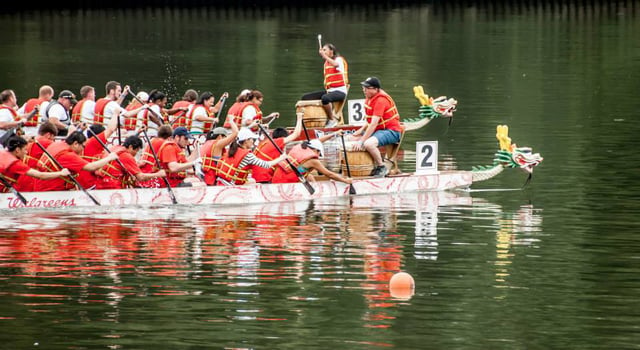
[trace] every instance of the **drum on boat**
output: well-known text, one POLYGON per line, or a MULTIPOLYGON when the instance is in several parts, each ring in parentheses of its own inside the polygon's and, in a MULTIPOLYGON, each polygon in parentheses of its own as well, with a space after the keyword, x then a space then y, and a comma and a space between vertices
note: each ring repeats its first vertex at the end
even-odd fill
MULTIPOLYGON (((374 162, 371 156, 368 151, 351 151, 347 150, 347 158, 349 165, 349 169, 352 177, 357 177, 370 176, 374 168, 374 162)), ((344 159, 344 155, 341 154, 341 169, 344 176, 348 175, 346 164, 344 159)))
POLYGON ((321 100, 301 100, 296 103, 296 113, 303 112, 303 121, 306 127, 310 128, 317 127, 325 127, 327 120, 327 116, 322 104, 321 100))

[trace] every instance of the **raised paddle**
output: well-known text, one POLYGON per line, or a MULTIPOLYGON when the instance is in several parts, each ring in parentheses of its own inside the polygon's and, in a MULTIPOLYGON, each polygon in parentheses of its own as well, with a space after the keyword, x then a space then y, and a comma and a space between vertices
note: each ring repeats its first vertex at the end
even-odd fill
POLYGON ((1 175, 0 176, 0 181, 6 188, 10 190, 10 192, 14 194, 24 205, 27 205, 27 201, 25 197, 8 181, 1 175))
MULTIPOLYGON (((108 148, 104 142, 98 138, 98 137, 91 128, 87 128, 87 129, 100 144, 107 153, 113 153, 108 148)), ((123 170, 129 174, 129 176, 134 177, 124 165, 119 158, 115 158, 116 162, 121 166, 123 170)))
MULTIPOLYGON (((95 204, 99 206, 101 205, 97 200, 97 199, 90 194, 72 175, 67 176, 70 178, 72 182, 88 196, 93 202, 95 204)), ((63 168, 57 160, 36 140, 34 140, 35 143, 59 169, 63 169, 63 168)))
MULTIPOLYGON (((285 159, 288 164, 293 170, 301 183, 303 184, 310 194, 314 194, 315 190, 312 186, 293 164, 291 162, 288 157, 285 159)), ((258 124, 258 127, 261 131, 265 135, 280 154, 284 154, 284 153, 262 126, 263 125, 258 124)))
MULTIPOLYGON (((216 117, 218 120, 219 122, 222 112, 223 108, 227 98, 224 95, 220 100, 220 106, 216 117)), ((213 127, 214 129, 217 125, 217 122, 214 122, 213 127)))
MULTIPOLYGON (((146 109, 151 112, 161 123, 164 123, 164 119, 159 115, 153 109, 149 108, 146 109)), ((138 98, 136 94, 129 90, 128 92, 132 95, 134 99, 135 99, 143 106, 146 104, 138 98)))
MULTIPOLYGON (((343 154, 345 162, 348 177, 351 177, 350 168, 348 160, 344 137, 341 133, 340 135, 341 139, 343 148, 343 154)), ((357 194, 356 193, 355 189, 353 185, 354 184, 349 184, 349 193, 353 195, 357 194)))
MULTIPOLYGON (((155 150, 152 145, 146 131, 147 130, 143 130, 143 135, 148 145, 151 150, 155 162, 158 169, 162 169, 158 156, 155 150)), ((166 186, 168 192, 171 198, 173 204, 178 204, 177 200, 174 193, 173 192, 169 182, 167 178, 163 177, 164 182, 166 186)))

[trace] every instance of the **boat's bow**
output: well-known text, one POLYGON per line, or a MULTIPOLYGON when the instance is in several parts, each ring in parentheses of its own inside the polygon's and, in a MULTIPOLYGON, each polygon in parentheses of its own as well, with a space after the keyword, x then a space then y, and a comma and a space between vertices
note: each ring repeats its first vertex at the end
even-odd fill
POLYGON ((500 145, 500 149, 495 153, 493 165, 489 166, 482 166, 474 167, 472 171, 473 182, 485 181, 494 177, 501 173, 506 168, 519 168, 526 172, 531 176, 533 170, 543 159, 539 153, 533 153, 531 147, 518 147, 515 143, 511 144, 511 140, 508 136, 508 126, 504 125, 498 125, 496 136, 500 145))

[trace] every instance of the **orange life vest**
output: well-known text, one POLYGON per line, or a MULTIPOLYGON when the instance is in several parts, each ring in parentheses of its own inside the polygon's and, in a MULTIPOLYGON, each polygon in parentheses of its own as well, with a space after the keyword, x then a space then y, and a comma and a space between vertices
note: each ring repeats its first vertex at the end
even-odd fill
POLYGON ((337 67, 330 64, 328 60, 324 62, 324 83, 325 89, 334 88, 345 86, 349 83, 348 78, 348 64, 346 60, 343 56, 342 58, 344 65, 344 72, 340 72, 337 67))
POLYGON ((77 103, 72 110, 72 116, 71 114, 72 119, 72 123, 76 123, 81 121, 82 109, 84 104, 87 100, 88 99, 83 99, 77 103))
MULTIPOLYGON (((15 163, 20 161, 13 153, 6 151, 0 151, 0 176, 6 180, 13 185, 17 182, 19 176, 14 178, 11 174, 7 174, 6 171, 15 163)), ((0 192, 6 192, 9 190, 0 181, 0 192)))
POLYGON ((166 140, 158 137, 154 137, 156 138, 151 139, 151 145, 146 145, 139 162, 141 170, 146 173, 150 173, 155 172, 159 170, 156 165, 155 159, 150 147, 153 147, 157 154, 159 154, 159 150, 162 145, 166 140))
MULTIPOLYGON (((39 106, 43 101, 44 103, 44 99, 35 98, 31 98, 26 102, 24 110, 24 113, 29 113, 34 110, 35 106, 39 106)), ((34 115, 34 117, 27 121, 24 126, 27 127, 34 127, 38 126, 38 122, 40 118, 40 111, 34 115)), ((16 116, 17 118, 17 113, 16 116)))
MULTIPOLYGON (((97 171, 96 170, 96 175, 110 178, 114 180, 120 184, 120 188, 134 187, 135 179, 132 179, 130 174, 119 164, 117 160, 113 160, 107 164, 97 171)), ((123 146, 117 145, 110 148, 111 153, 116 153, 119 157, 123 152, 127 152, 127 149, 123 146)))
MULTIPOLYGON (((267 138, 257 146, 254 152, 258 158, 262 159, 266 161, 271 161, 275 159, 280 156, 280 153, 267 138)), ((257 182, 270 182, 273 176, 274 171, 276 167, 266 168, 257 167, 253 169, 252 176, 257 182)), ((274 139, 274 141, 278 146, 281 150, 284 149, 284 137, 274 139)))
MULTIPOLYGON (((318 154, 313 149, 309 148, 304 149, 299 143, 291 149, 288 154, 288 157, 290 161, 299 171, 305 178, 308 174, 308 169, 300 169, 300 165, 309 160, 318 158, 318 154)), ((277 165, 272 178, 272 183, 293 183, 299 181, 297 175, 290 166, 287 161, 282 161, 277 165)))
MULTIPOLYGON (((23 158, 23 162, 31 168, 36 168, 39 161, 44 152, 43 152, 41 148, 35 145, 35 142, 29 142, 27 145, 25 158, 23 158)), ((45 149, 49 147, 53 141, 49 139, 39 135, 36 139, 45 149)))
POLYGON ((216 166, 217 170, 217 177, 233 184, 240 185, 247 183, 249 172, 252 167, 251 165, 243 169, 238 168, 241 162, 250 151, 250 150, 242 148, 238 148, 237 151, 233 157, 229 157, 228 152, 218 161, 216 166))
POLYGON ((373 107, 378 99, 386 99, 389 103, 391 107, 385 110, 378 123, 375 130, 379 130, 388 129, 397 131, 401 132, 402 128, 400 123, 400 119, 399 114, 394 101, 387 93, 381 90, 381 91, 370 99, 365 100, 365 114, 367 123, 370 124, 372 120, 373 107))
POLYGON ((96 103, 96 104, 94 108, 94 117, 93 124, 97 124, 102 125, 104 124, 104 117, 105 108, 108 103, 113 101, 110 99, 104 98, 100 98, 96 103))
MULTIPOLYGON (((201 160, 202 158, 202 170, 204 174, 204 180, 207 185, 214 185, 216 176, 217 168, 216 166, 218 161, 221 157, 219 158, 214 158, 212 154, 214 147, 218 140, 207 140, 202 147, 201 160)), ((222 155, 224 155, 225 151, 223 148, 222 155)))
POLYGON ((233 120, 235 123, 239 128, 241 127, 242 115, 241 110, 243 109, 244 105, 247 102, 235 102, 229 109, 228 111, 226 120, 227 120, 224 125, 225 128, 230 128, 231 126, 228 120, 233 120))
MULTIPOLYGON (((53 142, 50 146, 46 148, 47 152, 55 159, 60 156, 66 153, 72 153, 73 151, 67 143, 63 141, 56 141, 58 142, 53 142)), ((43 152, 43 153, 37 165, 39 171, 46 172, 55 172, 63 170, 60 168, 43 152)), ((68 177, 64 177, 63 179, 65 183, 65 190, 75 189, 75 183, 68 179, 68 177)), ((70 174, 77 178, 78 174, 70 174)))
POLYGON ((201 107, 206 111, 207 117, 211 118, 213 114, 210 109, 205 106, 201 104, 195 104, 187 117, 187 122, 188 124, 187 129, 191 131, 194 127, 196 132, 207 133, 212 129, 213 125, 213 121, 207 121, 203 122, 202 128, 193 126, 193 121, 194 123, 193 116, 194 112, 197 108, 201 107))
MULTIPOLYGON (((123 126, 125 130, 127 130, 131 131, 136 129, 138 119, 137 114, 129 117, 125 117, 124 120, 123 126)), ((129 103, 125 108, 126 111, 131 111, 142 106, 138 101, 134 99, 134 100, 129 103)))
MULTIPOLYGON (((172 125, 174 129, 178 127, 188 127, 186 128, 190 129, 190 125, 187 125, 187 111, 179 111, 174 114, 175 119, 172 125)), ((192 105, 194 103, 193 102, 182 100, 175 102, 172 107, 172 109, 188 107, 192 105)))

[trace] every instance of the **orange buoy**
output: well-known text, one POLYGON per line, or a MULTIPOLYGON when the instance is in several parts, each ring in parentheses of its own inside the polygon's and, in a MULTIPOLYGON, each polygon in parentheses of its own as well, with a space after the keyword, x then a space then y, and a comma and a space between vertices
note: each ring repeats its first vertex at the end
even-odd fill
POLYGON ((389 284, 389 288, 391 296, 395 298, 406 300, 410 299, 413 295, 415 290, 415 283, 413 277, 409 274, 405 272, 398 272, 391 277, 389 284))

